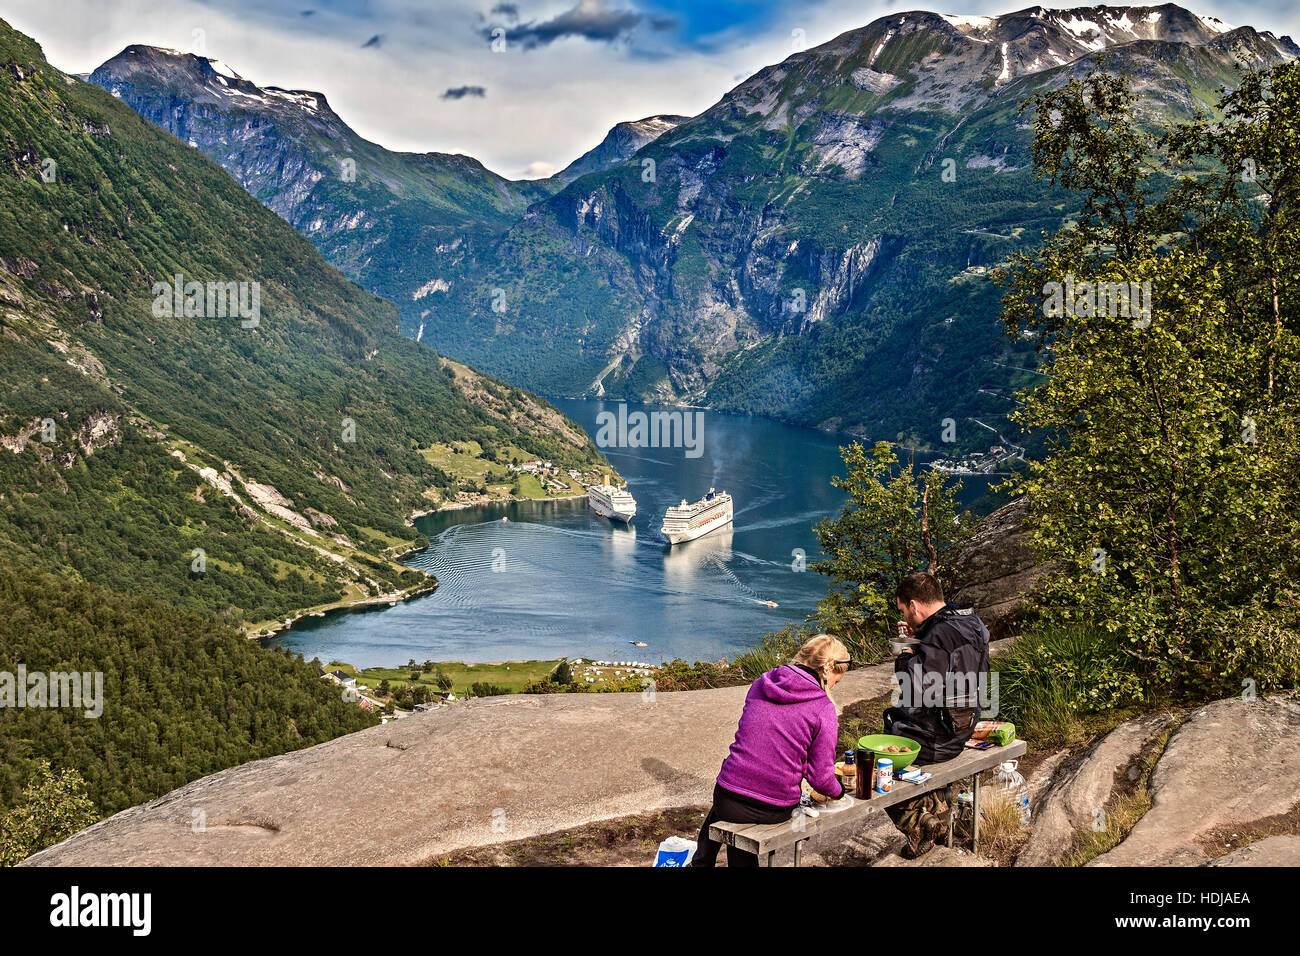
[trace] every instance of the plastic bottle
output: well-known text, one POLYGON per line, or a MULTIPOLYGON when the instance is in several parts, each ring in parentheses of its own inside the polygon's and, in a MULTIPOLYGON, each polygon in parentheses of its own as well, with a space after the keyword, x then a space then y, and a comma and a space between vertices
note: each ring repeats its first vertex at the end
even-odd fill
POLYGON ((1022 825, 1029 825, 1031 818, 1029 797, 1024 778, 1018 771, 1018 761, 1010 760, 999 764, 996 779, 1003 792, 1014 800, 1021 813, 1022 825))

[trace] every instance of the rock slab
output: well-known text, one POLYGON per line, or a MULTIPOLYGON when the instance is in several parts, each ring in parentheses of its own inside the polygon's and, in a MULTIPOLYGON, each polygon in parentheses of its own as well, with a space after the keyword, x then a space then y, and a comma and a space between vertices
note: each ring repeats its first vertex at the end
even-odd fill
POLYGON ((1088 864, 1100 866, 1203 865, 1209 860, 1200 842, 1221 827, 1236 827, 1290 811, 1300 799, 1300 702, 1292 697, 1262 697, 1252 700, 1233 698, 1214 702, 1194 712, 1172 735, 1151 777, 1152 806, 1121 844, 1088 864))

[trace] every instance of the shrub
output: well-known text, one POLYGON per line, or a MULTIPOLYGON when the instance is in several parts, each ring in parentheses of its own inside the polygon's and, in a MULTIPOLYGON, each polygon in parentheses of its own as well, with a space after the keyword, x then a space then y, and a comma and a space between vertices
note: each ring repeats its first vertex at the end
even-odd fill
POLYGON ((757 647, 737 657, 735 663, 746 681, 753 681, 769 670, 787 663, 797 654, 803 643, 813 635, 813 629, 803 626, 791 624, 776 632, 766 635, 757 647))
POLYGON ((1019 736, 1037 740, 1069 740, 1082 729, 1081 716, 1144 702, 1148 695, 1130 657, 1123 653, 1115 636, 1093 627, 1075 626, 1067 627, 1043 627, 1022 637, 1006 654, 994 660, 992 669, 997 672, 1000 718, 1015 722, 1019 736))

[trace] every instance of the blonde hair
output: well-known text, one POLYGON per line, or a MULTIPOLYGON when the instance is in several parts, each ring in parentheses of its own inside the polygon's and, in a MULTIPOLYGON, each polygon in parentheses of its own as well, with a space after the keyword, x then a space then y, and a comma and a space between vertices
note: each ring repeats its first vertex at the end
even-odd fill
POLYGON ((848 669, 849 653, 844 645, 836 638, 828 634, 817 634, 804 643, 790 663, 803 665, 811 669, 818 677, 824 688, 832 675, 843 675, 848 669))

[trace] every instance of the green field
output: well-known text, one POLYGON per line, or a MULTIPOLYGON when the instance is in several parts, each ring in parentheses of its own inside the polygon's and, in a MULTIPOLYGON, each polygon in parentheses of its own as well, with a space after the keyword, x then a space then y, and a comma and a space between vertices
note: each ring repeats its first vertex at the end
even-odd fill
MULTIPOLYGON (((467 481, 473 484, 482 483, 491 497, 506 500, 512 497, 531 499, 543 499, 560 496, 584 494, 586 481, 595 481, 600 473, 608 473, 611 469, 590 467, 584 471, 583 480, 575 480, 563 473, 550 477, 565 484, 565 491, 549 491, 537 476, 526 472, 513 472, 505 465, 487 458, 481 445, 474 440, 447 444, 434 444, 419 451, 425 460, 459 481, 467 481)), ((535 457, 514 445, 506 445, 498 455, 512 461, 523 461, 535 457)))
MULTIPOLYGON (((562 659, 513 662, 466 664, 462 662, 435 662, 436 666, 453 679, 451 694, 459 697, 465 696, 474 682, 485 682, 508 688, 515 693, 530 681, 539 680, 552 672, 562 659)), ((359 683, 374 689, 386 678, 394 690, 411 683, 410 677, 414 670, 409 667, 392 668, 374 667, 359 671, 352 665, 333 660, 326 667, 326 672, 337 670, 357 677, 359 683)), ((417 683, 425 684, 436 690, 435 672, 422 671, 417 683)))

